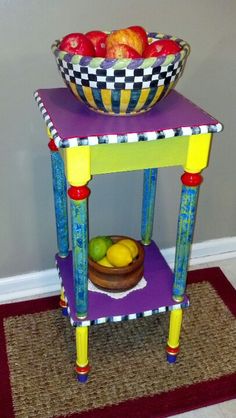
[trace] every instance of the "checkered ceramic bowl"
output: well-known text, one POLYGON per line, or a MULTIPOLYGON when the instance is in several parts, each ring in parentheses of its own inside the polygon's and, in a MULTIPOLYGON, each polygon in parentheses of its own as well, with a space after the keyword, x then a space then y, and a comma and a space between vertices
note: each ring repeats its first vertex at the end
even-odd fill
POLYGON ((176 84, 183 72, 186 61, 190 51, 190 47, 185 41, 170 35, 166 35, 158 33, 148 33, 149 41, 153 42, 158 39, 174 39, 182 48, 180 52, 156 58, 120 59, 111 59, 95 57, 90 57, 70 54, 58 49, 60 41, 58 40, 53 43, 52 50, 55 56, 58 68, 64 81, 75 97, 87 105, 90 109, 101 112, 105 114, 120 115, 129 115, 147 111, 168 94, 176 84))

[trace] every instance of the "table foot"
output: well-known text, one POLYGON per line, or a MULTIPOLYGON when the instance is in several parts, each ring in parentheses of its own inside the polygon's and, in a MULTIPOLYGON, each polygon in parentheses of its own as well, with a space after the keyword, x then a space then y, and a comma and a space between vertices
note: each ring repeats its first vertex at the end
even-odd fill
POLYGON ((167 357, 167 362, 170 363, 175 363, 177 358, 177 356, 179 352, 179 347, 173 348, 172 348, 167 345, 166 349, 167 357))
POLYGON ((68 312, 67 308, 62 308, 61 311, 63 316, 68 317, 68 312))
POLYGON ((78 382, 81 383, 86 383, 88 380, 88 375, 82 375, 78 374, 77 377, 78 382))
POLYGON ((90 368, 89 363, 87 366, 81 367, 77 365, 76 366, 77 381, 80 383, 86 383, 88 380, 90 368))

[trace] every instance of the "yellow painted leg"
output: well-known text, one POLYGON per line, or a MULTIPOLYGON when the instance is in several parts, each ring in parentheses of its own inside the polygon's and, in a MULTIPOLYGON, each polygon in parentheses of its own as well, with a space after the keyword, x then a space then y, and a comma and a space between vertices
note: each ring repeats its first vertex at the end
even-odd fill
POLYGON ((167 343, 166 351, 167 353, 167 360, 170 364, 176 361, 177 355, 179 351, 179 341, 181 328, 182 320, 182 309, 175 309, 177 310, 172 310, 170 314, 169 336, 167 343))
POLYGON ((191 173, 197 173, 201 171, 207 167, 210 151, 212 136, 212 134, 201 134, 197 135, 189 136, 188 150, 186 160, 184 166, 184 171, 191 173))
POLYGON ((76 362, 76 368, 77 378, 79 382, 84 383, 87 381, 88 377, 89 370, 90 370, 88 358, 88 326, 83 326, 85 327, 79 326, 81 327, 76 327, 76 351, 77 355, 76 362))
POLYGON ((65 316, 68 316, 67 306, 67 302, 65 298, 64 289, 62 285, 61 287, 60 300, 59 304, 62 310, 62 314, 65 316))

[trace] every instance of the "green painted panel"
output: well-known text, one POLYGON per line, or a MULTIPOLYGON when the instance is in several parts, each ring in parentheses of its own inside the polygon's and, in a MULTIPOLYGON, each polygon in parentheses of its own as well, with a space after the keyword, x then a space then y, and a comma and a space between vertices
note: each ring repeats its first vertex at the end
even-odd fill
POLYGON ((146 142, 125 143, 117 144, 103 144, 90 147, 91 153, 91 175, 138 170, 148 168, 184 165, 186 159, 189 137, 178 137, 176 138, 172 138, 146 142))

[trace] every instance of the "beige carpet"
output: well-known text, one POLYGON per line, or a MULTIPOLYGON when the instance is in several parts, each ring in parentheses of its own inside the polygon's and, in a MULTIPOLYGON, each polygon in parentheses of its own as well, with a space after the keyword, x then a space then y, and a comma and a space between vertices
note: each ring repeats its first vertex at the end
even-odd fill
POLYGON ((16 418, 49 418, 118 403, 125 400, 163 392, 179 387, 226 375, 236 370, 235 342, 236 338, 236 322, 234 317, 208 282, 202 282, 188 285, 188 293, 192 305, 184 314, 181 338, 181 350, 177 363, 171 365, 166 362, 165 348, 168 331, 168 314, 155 315, 151 317, 115 324, 98 325, 90 327, 90 339, 89 343, 91 371, 88 383, 83 385, 77 383, 74 372, 75 352, 74 330, 70 325, 69 320, 61 316, 60 309, 56 310, 7 318, 4 323, 14 407, 16 418))

